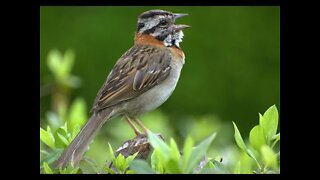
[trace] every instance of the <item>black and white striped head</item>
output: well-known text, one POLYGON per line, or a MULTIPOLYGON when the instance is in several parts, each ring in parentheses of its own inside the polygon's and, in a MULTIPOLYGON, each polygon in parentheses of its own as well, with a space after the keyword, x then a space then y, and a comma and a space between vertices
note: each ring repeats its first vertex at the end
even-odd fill
POLYGON ((183 33, 182 30, 191 26, 186 25, 175 25, 175 20, 179 18, 188 15, 186 14, 179 14, 161 10, 152 10, 142 13, 138 18, 137 31, 138 33, 147 34, 152 36, 161 41, 163 41, 166 46, 175 46, 179 47, 179 43, 181 42, 183 37, 183 33))

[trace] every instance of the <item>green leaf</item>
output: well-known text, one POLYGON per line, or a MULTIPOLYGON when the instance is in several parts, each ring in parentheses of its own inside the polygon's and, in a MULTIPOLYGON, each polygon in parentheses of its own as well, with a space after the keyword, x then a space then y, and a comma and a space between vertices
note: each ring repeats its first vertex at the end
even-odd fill
POLYGON ((239 165, 240 170, 240 174, 251 174, 253 171, 253 163, 255 163, 253 159, 245 152, 241 152, 240 157, 240 163, 239 161, 240 165, 239 165))
POLYGON ((153 148, 160 151, 162 156, 164 159, 164 161, 166 161, 170 159, 170 153, 171 155, 170 148, 162 139, 161 139, 156 135, 149 131, 148 134, 148 140, 153 148))
POLYGON ((266 145, 262 146, 261 149, 262 159, 264 163, 267 167, 270 167, 276 170, 277 170, 277 159, 276 155, 270 147, 266 145))
POLYGON ((109 148, 109 152, 111 157, 114 162, 115 158, 114 152, 111 145, 110 144, 109 142, 108 144, 109 148))
POLYGON ((125 174, 135 174, 135 171, 133 170, 127 170, 125 174))
POLYGON ((127 165, 125 159, 125 157, 120 153, 119 153, 114 162, 114 166, 118 169, 121 174, 123 174, 125 170, 125 166, 127 165))
POLYGON ((69 174, 67 172, 67 168, 62 169, 62 167, 59 167, 59 173, 62 174, 69 174))
POLYGON ((59 75, 59 69, 61 65, 61 62, 63 58, 62 54, 56 49, 51 50, 48 54, 48 58, 47 63, 48 69, 52 72, 55 77, 58 77, 59 75))
POLYGON ((116 167, 122 175, 123 174, 124 174, 129 166, 129 165, 134 159, 138 154, 140 152, 136 152, 136 153, 127 157, 124 157, 120 152, 117 157, 113 162, 114 167, 116 167))
POLYGON ((54 134, 55 142, 55 146, 58 148, 66 148, 69 144, 69 142, 67 138, 68 136, 66 130, 63 128, 61 127, 57 129, 54 134))
POLYGON ((171 158, 178 163, 180 158, 180 153, 177 145, 173 138, 170 139, 170 144, 171 158))
POLYGON ((280 141, 280 133, 277 134, 272 137, 272 141, 273 139, 274 141, 271 147, 272 148, 275 146, 278 141, 280 141))
MULTIPOLYGON (((72 163, 68 163, 67 167, 63 169, 61 168, 63 167, 59 167, 59 173, 62 174, 76 174, 78 172, 79 168, 79 166, 74 167, 70 164, 72 163)), ((83 171, 82 171, 83 173, 85 172, 83 171)))
POLYGON ((41 150, 40 148, 40 154, 49 155, 49 152, 48 152, 44 150, 41 150))
POLYGON ((173 159, 170 159, 170 160, 166 162, 165 166, 166 170, 167 173, 172 174, 180 174, 181 172, 180 168, 179 167, 179 162, 173 159))
POLYGON ((255 160, 255 161, 260 169, 261 169, 261 165, 260 164, 257 160, 255 156, 250 149, 246 149, 247 154, 254 160, 255 160))
POLYGON ((280 139, 280 133, 279 133, 275 135, 274 135, 271 140, 279 141, 280 139))
POLYGON ((47 131, 46 131, 40 127, 40 140, 47 145, 52 149, 55 149, 55 141, 54 137, 51 132, 51 130, 49 126, 47 126, 47 131))
POLYGON ((232 124, 233 122, 235 132, 234 137, 239 148, 244 151, 246 152, 247 150, 247 148, 238 129, 235 123, 233 121, 232 124))
POLYGON ((275 134, 276 134, 278 126, 278 111, 275 105, 273 105, 265 112, 263 116, 260 116, 259 123, 262 127, 264 130, 267 142, 270 143, 270 141, 275 134))
POLYGON ((73 132, 76 126, 80 126, 80 128, 84 125, 87 119, 87 114, 86 116, 87 109, 85 101, 83 98, 76 98, 73 102, 70 108, 70 110, 68 120, 67 122, 68 132, 73 132))
POLYGON ((114 165, 114 167, 116 167, 119 171, 120 173, 124 174, 127 169, 129 166, 129 165, 134 159, 138 154, 139 152, 134 153, 136 154, 131 155, 126 158, 120 153, 119 154, 115 160, 113 161, 114 165))
MULTIPOLYGON (((129 164, 133 161, 138 154, 139 152, 134 153, 136 154, 131 155, 126 158, 126 162, 129 164)), ((127 165, 126 169, 128 167, 127 165)))
POLYGON ((161 150, 155 149, 152 154, 151 157, 151 165, 152 169, 153 169, 159 173, 161 174, 164 173, 164 161, 162 157, 162 155, 160 151, 161 150))
POLYGON ((259 113, 259 125, 261 121, 263 117, 264 116, 259 113))
MULTIPOLYGON (((116 159, 118 160, 118 167, 120 167, 126 162, 125 159, 125 157, 120 153, 119 153, 116 159)), ((122 170, 123 170, 124 169, 122 169, 122 170)), ((121 168, 120 168, 120 169, 121 169, 121 168)))
POLYGON ((79 168, 78 166, 74 167, 73 168, 71 164, 68 164, 67 168, 66 166, 66 171, 63 173, 68 174, 76 174, 78 172, 79 168))
POLYGON ((43 164, 45 174, 53 174, 53 172, 49 166, 45 161, 43 164))
POLYGON ((205 155, 209 147, 213 140, 216 136, 216 133, 214 133, 214 134, 210 136, 203 141, 197 146, 194 148, 192 152, 188 161, 187 166, 185 173, 191 173, 199 163, 201 160, 205 155))
POLYGON ((116 172, 112 169, 106 166, 104 166, 103 169, 105 171, 109 174, 116 174, 116 172))
POLYGON ((251 158, 255 160, 255 161, 259 167, 260 169, 261 167, 259 163, 254 155, 251 150, 247 148, 238 129, 235 123, 233 122, 234 127, 235 131, 234 137, 235 137, 236 142, 239 148, 243 150, 243 152, 246 152, 251 158))
POLYGON ((49 69, 53 74, 58 81, 60 82, 64 82, 67 77, 70 76, 71 71, 74 63, 75 55, 73 51, 69 50, 67 50, 63 56, 61 53, 61 52, 55 49, 53 50, 51 50, 48 55, 48 59, 47 64, 49 69))
POLYGON ((130 163, 130 169, 134 171, 136 172, 134 173, 141 174, 155 174, 155 173, 150 167, 147 163, 146 161, 136 159, 134 160, 130 163))
POLYGON ((193 149, 194 143, 193 139, 189 136, 188 136, 185 141, 183 148, 182 162, 182 166, 183 172, 187 172, 188 164, 191 154, 193 149))
POLYGON ((64 148, 68 146, 69 144, 69 140, 68 142, 67 138, 62 135, 58 133, 57 134, 58 138, 62 143, 64 148))
POLYGON ((265 136, 264 134, 264 130, 260 125, 256 125, 250 132, 249 139, 250 142, 253 147, 258 151, 260 150, 261 146, 266 144, 265 136))
POLYGON ((79 170, 79 167, 76 167, 70 171, 70 174, 77 174, 79 170))

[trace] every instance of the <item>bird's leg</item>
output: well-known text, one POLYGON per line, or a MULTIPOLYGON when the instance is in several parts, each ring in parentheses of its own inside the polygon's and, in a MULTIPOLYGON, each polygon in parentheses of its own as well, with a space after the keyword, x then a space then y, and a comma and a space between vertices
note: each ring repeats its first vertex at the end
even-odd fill
POLYGON ((148 129, 141 123, 143 122, 140 122, 134 115, 133 117, 134 121, 140 126, 145 134, 147 134, 148 129))
POLYGON ((141 134, 141 133, 135 126, 131 121, 129 117, 128 116, 124 116, 126 120, 130 126, 133 130, 134 132, 137 136, 141 134))

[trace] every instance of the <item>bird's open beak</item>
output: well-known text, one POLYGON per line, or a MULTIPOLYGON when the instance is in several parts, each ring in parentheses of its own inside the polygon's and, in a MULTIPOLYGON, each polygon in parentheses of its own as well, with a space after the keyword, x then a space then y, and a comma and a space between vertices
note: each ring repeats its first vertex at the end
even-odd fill
MULTIPOLYGON (((182 24, 180 25, 174 25, 173 29, 175 30, 173 31, 179 31, 184 29, 187 28, 192 27, 188 25, 184 25, 182 24)), ((189 14, 185 14, 175 13, 174 16, 175 21, 177 19, 188 15, 189 14)))

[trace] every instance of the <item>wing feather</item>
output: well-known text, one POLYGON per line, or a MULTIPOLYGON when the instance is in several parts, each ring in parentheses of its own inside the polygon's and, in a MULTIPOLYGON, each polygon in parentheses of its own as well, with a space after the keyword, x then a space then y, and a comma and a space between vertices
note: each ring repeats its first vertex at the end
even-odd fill
POLYGON ((171 54, 170 50, 165 49, 161 49, 157 47, 142 45, 135 45, 122 56, 117 62, 113 69, 108 76, 107 79, 99 91, 96 98, 93 106, 92 111, 97 111, 116 105, 120 103, 134 98, 140 95, 160 83, 167 78, 170 73, 171 68, 170 66, 171 58, 171 54))

